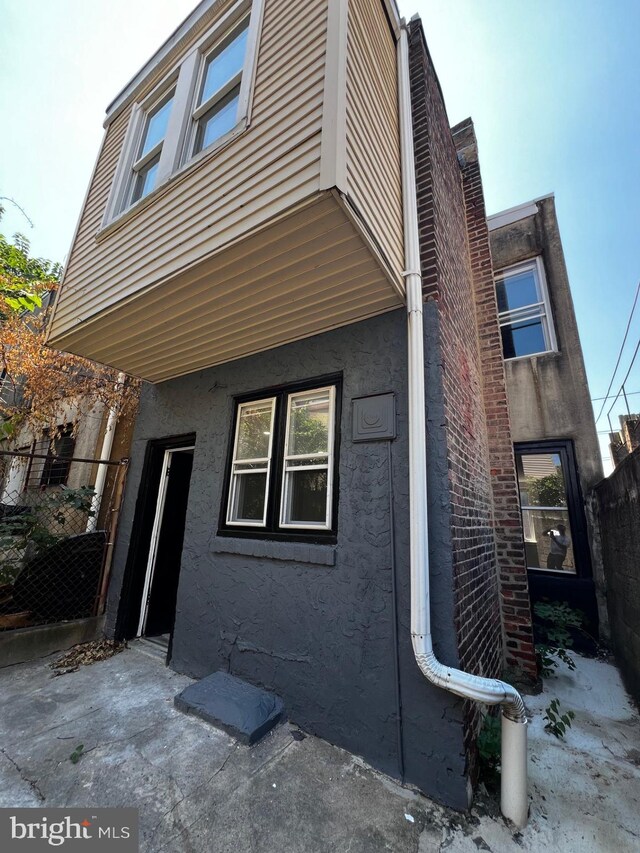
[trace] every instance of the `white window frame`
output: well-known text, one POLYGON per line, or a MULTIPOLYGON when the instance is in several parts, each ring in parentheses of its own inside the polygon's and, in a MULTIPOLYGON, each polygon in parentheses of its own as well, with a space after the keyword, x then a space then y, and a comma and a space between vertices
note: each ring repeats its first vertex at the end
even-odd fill
POLYGON ((226 523, 230 526, 253 527, 266 527, 266 522, 270 491, 271 471, 273 456, 273 447, 276 405, 276 397, 267 397, 262 399, 254 400, 238 404, 236 411, 236 419, 233 454, 231 466, 231 475, 229 483, 226 523), (251 459, 237 459, 237 453, 242 410, 266 403, 271 403, 271 415, 270 434, 268 450, 268 456, 251 459), (246 474, 256 474, 261 472, 266 474, 265 496, 262 521, 238 520, 233 520, 232 516, 237 488, 240 482, 238 478, 246 474), (264 467, 257 469, 237 470, 237 466, 248 464, 259 464, 263 463, 264 467))
POLYGON ((505 361, 513 361, 519 359, 529 358, 549 352, 557 352, 557 342, 551 310, 549 295, 544 267, 541 256, 537 256, 531 260, 505 268, 495 274, 495 285, 512 276, 532 270, 536 279, 539 301, 523 307, 509 311, 499 312, 498 317, 500 329, 525 320, 540 319, 545 341, 546 349, 524 355, 505 357, 505 361))
POLYGON ((247 129, 250 123, 252 99, 255 82, 258 50, 265 0, 237 0, 193 46, 176 67, 171 70, 154 88, 152 92, 134 104, 113 183, 99 234, 147 205, 168 182, 203 159, 213 155, 247 129), (232 130, 198 153, 192 154, 195 137, 193 114, 196 110, 195 103, 206 61, 212 52, 246 17, 250 17, 236 123, 232 130), (171 112, 163 145, 154 189, 142 198, 132 203, 134 161, 145 129, 148 113, 175 86, 171 112))
POLYGON ((129 207, 142 200, 153 191, 158 184, 163 168, 163 162, 166 158, 167 151, 165 146, 172 114, 175 106, 175 97, 176 91, 175 86, 170 85, 154 99, 152 103, 145 107, 142 119, 139 123, 140 128, 136 145, 134 149, 134 157, 124 195, 123 203, 124 207, 129 207), (152 114, 171 98, 172 103, 165 136, 146 153, 136 158, 145 137, 152 114), (139 174, 150 161, 160 154, 156 179, 156 184, 152 190, 134 201, 133 198, 139 174))
POLYGON ((287 395, 287 408, 286 425, 283 452, 283 463, 279 520, 279 527, 283 529, 331 530, 333 499, 334 436, 335 430, 335 386, 331 385, 292 393, 287 395), (308 454, 291 454, 287 453, 289 445, 292 402, 297 398, 321 393, 329 391, 329 407, 327 452, 308 454), (287 474, 307 470, 327 470, 327 503, 324 523, 320 522, 302 524, 286 520, 290 479, 287 474), (289 462, 304 462, 304 460, 316 460, 321 457, 326 457, 326 461, 319 463, 315 462, 305 465, 294 465, 288 467, 289 462))
POLYGON ((204 153, 215 149, 232 134, 237 136, 237 128, 246 118, 252 82, 251 70, 254 57, 249 55, 249 43, 251 35, 251 11, 248 7, 246 12, 238 16, 237 20, 215 39, 214 44, 208 44, 199 51, 198 68, 192 98, 190 119, 182 159, 186 163, 204 153), (226 40, 233 34, 239 32, 246 21, 248 21, 247 41, 243 66, 241 70, 203 103, 198 106, 198 100, 202 91, 208 62, 226 40), (240 89, 235 127, 208 146, 195 152, 195 147, 200 119, 240 84, 240 89))

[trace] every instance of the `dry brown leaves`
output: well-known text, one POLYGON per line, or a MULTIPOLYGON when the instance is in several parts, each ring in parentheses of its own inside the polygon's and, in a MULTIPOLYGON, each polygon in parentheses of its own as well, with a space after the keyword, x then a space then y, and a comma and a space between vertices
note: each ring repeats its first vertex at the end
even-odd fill
POLYGON ((118 381, 118 372, 112 368, 45 346, 46 313, 8 316, 0 325, 0 366, 20 389, 19 403, 2 407, 2 416, 7 417, 19 416, 21 420, 38 427, 47 426, 55 427, 58 422, 61 404, 72 399, 81 399, 86 407, 101 403, 117 412, 119 419, 131 420, 135 414, 139 390, 139 381, 128 377, 124 383, 118 381))
POLYGON ((97 641, 76 645, 50 665, 51 669, 58 670, 55 675, 60 675, 78 670, 81 665, 90 665, 97 662, 103 661, 120 653, 127 647, 126 642, 117 642, 105 639, 97 641))

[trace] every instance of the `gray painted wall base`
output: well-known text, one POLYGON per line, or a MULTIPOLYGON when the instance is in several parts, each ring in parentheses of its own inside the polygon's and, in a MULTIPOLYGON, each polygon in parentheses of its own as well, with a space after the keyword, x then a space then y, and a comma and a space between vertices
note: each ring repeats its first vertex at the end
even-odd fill
MULTIPOLYGON (((123 616, 131 604, 125 573, 148 440, 195 433, 196 437, 170 666, 197 679, 222 670, 283 697, 289 719, 306 731, 361 756, 379 770, 414 785, 446 805, 465 810, 469 802, 464 736, 464 701, 428 683, 417 666, 411 645, 410 622, 406 311, 400 310, 264 353, 155 385, 143 385, 109 591, 108 630, 113 637, 119 605, 123 616), (236 396, 337 373, 342 373, 342 412, 339 430, 337 542, 324 544, 219 536, 218 519, 225 504, 224 484, 236 396), (353 442, 353 400, 393 393, 395 400, 397 435, 393 441, 353 442), (398 618, 396 679, 395 604, 398 618), (393 596, 393 573, 396 577, 397 603, 393 596)), ((436 307, 425 303, 425 334, 427 355, 431 583, 435 653, 451 667, 459 664, 454 615, 448 461, 442 387, 443 366, 436 307)))
POLYGON ((190 685, 174 698, 175 707, 186 713, 192 714, 224 730, 243 743, 249 745, 254 744, 270 731, 286 715, 283 701, 276 695, 251 685, 227 673, 217 672, 194 684, 190 685))
POLYGON ((66 650, 79 643, 91 642, 103 636, 105 617, 101 616, 50 625, 17 629, 0 633, 0 668, 37 659, 59 651, 66 650))

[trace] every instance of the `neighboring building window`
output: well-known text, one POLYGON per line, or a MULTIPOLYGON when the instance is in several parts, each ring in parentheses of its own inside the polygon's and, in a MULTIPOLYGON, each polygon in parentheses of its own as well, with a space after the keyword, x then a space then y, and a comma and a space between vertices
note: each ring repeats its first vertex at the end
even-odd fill
POLYGON ((249 19, 247 16, 240 25, 223 39, 204 59, 202 78, 195 111, 193 115, 195 136, 192 154, 195 154, 211 145, 221 137, 232 130, 237 123, 241 84, 246 52, 249 19))
POLYGON ((174 91, 172 90, 163 96, 147 113, 145 118, 142 136, 132 168, 132 180, 131 203, 135 203, 153 190, 155 186, 170 114, 174 98, 174 91))
POLYGON ((201 152, 213 150, 244 130, 248 123, 250 98, 260 25, 264 0, 239 0, 213 29, 204 34, 177 66, 172 69, 154 91, 133 107, 131 119, 103 222, 103 226, 157 189, 201 152))
POLYGON ((234 422, 234 436, 226 499, 225 524, 233 528, 250 528, 284 534, 290 531, 327 533, 333 531, 333 492, 335 457, 336 383, 317 387, 286 389, 268 396, 261 395, 237 403, 234 422))
POLYGON ((550 571, 573 575, 589 575, 588 545, 586 536, 584 514, 571 442, 564 440, 515 445, 515 453, 524 535, 527 569, 537 571, 550 571))
POLYGON ((75 439, 73 435, 73 424, 58 427, 53 437, 50 436, 49 431, 45 431, 45 438, 40 442, 36 443, 36 453, 45 452, 47 456, 43 463, 39 480, 39 486, 65 485, 67 481, 75 446, 75 439))
POLYGON ((499 272, 496 281, 496 293, 504 359, 533 355, 555 350, 556 345, 543 266, 540 257, 531 261, 499 272))

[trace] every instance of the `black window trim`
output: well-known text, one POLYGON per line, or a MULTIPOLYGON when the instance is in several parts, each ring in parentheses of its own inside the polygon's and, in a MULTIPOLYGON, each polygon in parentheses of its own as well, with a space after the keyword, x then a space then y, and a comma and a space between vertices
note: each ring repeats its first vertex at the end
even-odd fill
MULTIPOLYGON (((567 494, 567 507, 572 536, 573 551, 576 564, 576 571, 574 575, 564 571, 557 571, 546 569, 542 571, 527 566, 527 572, 554 577, 585 579, 592 579, 592 567, 583 497, 578 475, 574 444, 571 439, 554 439, 514 443, 514 454, 556 453, 560 455, 567 494)), ((517 459, 516 461, 516 477, 517 475, 517 459)))
POLYGON ((49 439, 49 447, 46 454, 46 458, 43 462, 42 470, 37 487, 42 489, 57 486, 66 485, 69 477, 72 460, 75 450, 75 436, 73 423, 65 423, 57 426, 54 432, 49 429, 43 430, 43 436, 49 439))
POLYGON ((334 373, 296 382, 269 387, 232 397, 230 422, 227 434, 227 449, 223 487, 221 495, 217 535, 226 537, 298 542, 317 544, 335 544, 337 540, 339 477, 340 431, 342 408, 342 373, 334 373), (307 529, 279 528, 280 501, 283 483, 284 448, 286 425, 286 403, 288 395, 304 391, 309 391, 328 386, 335 386, 333 481, 331 529, 312 531, 307 529), (226 521, 231 478, 235 431, 239 404, 271 397, 276 397, 275 428, 273 447, 273 462, 268 489, 267 520, 266 527, 228 525, 226 521))

